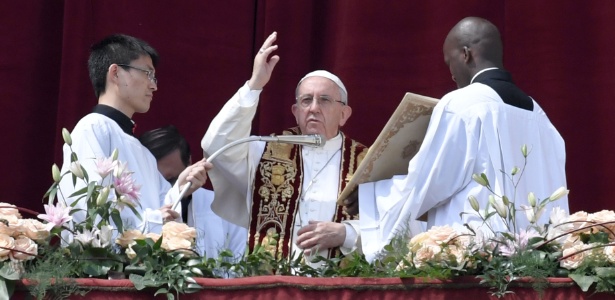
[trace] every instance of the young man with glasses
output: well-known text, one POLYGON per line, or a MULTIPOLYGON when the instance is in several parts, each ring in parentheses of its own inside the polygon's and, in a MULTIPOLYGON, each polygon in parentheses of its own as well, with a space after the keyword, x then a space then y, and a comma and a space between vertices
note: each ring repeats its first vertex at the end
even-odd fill
MULTIPOLYGON (((212 209, 222 217, 248 229, 246 239, 251 251, 256 244, 261 244, 278 257, 290 257, 291 253, 299 254, 302 250, 309 258, 319 255, 326 257, 338 256, 340 249, 344 252, 352 251, 358 239, 357 229, 356 215, 350 215, 336 203, 339 194, 367 151, 366 147, 344 135, 340 130, 351 115, 346 88, 338 77, 326 71, 320 70, 309 73, 300 80, 295 92, 295 102, 290 106, 299 126, 285 130, 281 134, 321 134, 327 142, 321 147, 313 147, 278 143, 252 142, 238 145, 221 154, 213 162, 216 167, 209 173, 216 193, 212 209)), ((252 120, 256 112, 260 93, 269 80, 272 72, 279 59, 277 55, 269 56, 279 47, 273 44, 278 36, 274 32, 267 39, 255 58, 252 77, 227 103, 211 123, 202 141, 203 152, 208 156, 227 144, 249 136, 252 120)))
MULTIPOLYGON (((143 220, 138 219, 128 207, 120 213, 126 228, 134 227, 151 232, 159 232, 164 221, 168 221, 180 218, 179 212, 172 210, 170 205, 179 195, 179 188, 188 182, 192 182, 190 193, 203 185, 207 179, 206 169, 210 168, 211 164, 201 161, 187 168, 180 174, 176 184, 172 187, 158 171, 156 160, 147 149, 133 135, 134 123, 131 118, 136 113, 146 113, 149 109, 154 93, 158 88, 155 76, 155 67, 159 58, 157 52, 144 41, 130 36, 118 34, 107 37, 92 47, 88 63, 90 77, 98 103, 91 113, 82 118, 71 132, 72 142, 72 149, 77 155, 81 164, 88 172, 90 181, 100 180, 100 176, 96 173, 95 159, 110 157, 115 148, 119 152, 118 160, 127 164, 136 185, 140 186, 139 204, 136 208, 143 220)), ((73 191, 81 189, 84 185, 79 183, 74 187, 71 177, 66 175, 61 183, 61 189, 64 196, 70 195, 73 191)), ((65 144, 62 172, 67 171, 71 164, 71 149, 65 144)), ((85 214, 77 213, 73 217, 76 222, 81 222, 85 214)), ((68 198, 69 203, 76 199, 68 198)))

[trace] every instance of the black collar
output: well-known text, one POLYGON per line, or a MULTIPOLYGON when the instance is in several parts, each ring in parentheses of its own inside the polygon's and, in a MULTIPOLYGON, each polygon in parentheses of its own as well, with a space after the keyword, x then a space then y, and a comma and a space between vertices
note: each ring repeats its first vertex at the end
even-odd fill
POLYGON ((493 69, 482 72, 474 78, 473 83, 481 83, 486 85, 493 89, 500 97, 504 103, 526 110, 533 111, 533 100, 524 92, 515 85, 513 81, 510 73, 502 69, 493 69))
POLYGON ((105 105, 99 104, 94 107, 93 112, 101 114, 108 117, 116 122, 120 127, 126 134, 133 135, 134 122, 130 118, 120 111, 112 107, 105 105))

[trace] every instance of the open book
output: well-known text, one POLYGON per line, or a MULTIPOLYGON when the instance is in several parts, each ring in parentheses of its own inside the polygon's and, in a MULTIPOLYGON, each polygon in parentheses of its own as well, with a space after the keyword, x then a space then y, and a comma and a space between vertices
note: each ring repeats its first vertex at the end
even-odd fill
POLYGON ((395 175, 407 174, 408 162, 418 151, 425 136, 428 124, 434 107, 437 103, 438 99, 407 92, 401 102, 373 144, 338 198, 338 204, 342 205, 341 200, 346 198, 360 184, 390 178, 395 175))

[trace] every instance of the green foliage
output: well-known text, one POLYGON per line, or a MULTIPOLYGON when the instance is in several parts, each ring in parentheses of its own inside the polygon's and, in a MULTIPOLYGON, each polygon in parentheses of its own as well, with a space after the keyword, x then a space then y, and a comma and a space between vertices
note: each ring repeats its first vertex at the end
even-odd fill
POLYGON ((128 270, 140 270, 129 275, 129 278, 133 283, 138 291, 148 287, 153 287, 157 288, 155 295, 162 294, 166 294, 168 299, 174 299, 174 293, 178 298, 180 293, 193 293, 203 288, 195 282, 194 277, 205 275, 198 266, 202 264, 202 259, 196 258, 191 258, 192 253, 181 250, 168 252, 161 247, 163 236, 155 242, 149 238, 142 240, 135 240, 136 244, 131 247, 137 255, 131 260, 130 265, 133 267, 128 270), (143 274, 136 274, 143 271, 143 274))
POLYGON ((571 271, 569 277, 575 281, 584 292, 590 291, 592 287, 596 293, 605 292, 613 293, 615 290, 615 266, 602 252, 594 251, 591 255, 587 256, 575 270, 571 271))
POLYGON ((24 268, 26 271, 22 277, 30 283, 27 287, 31 295, 37 299, 65 299, 75 294, 84 296, 88 291, 79 288, 75 281, 71 278, 75 271, 76 264, 73 260, 67 259, 63 250, 59 248, 51 248, 41 257, 35 260, 24 262, 24 268))

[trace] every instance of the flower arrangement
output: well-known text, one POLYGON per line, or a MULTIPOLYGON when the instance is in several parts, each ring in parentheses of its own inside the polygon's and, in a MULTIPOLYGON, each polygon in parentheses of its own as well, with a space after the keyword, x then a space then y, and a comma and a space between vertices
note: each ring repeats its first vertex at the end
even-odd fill
MULTIPOLYGON (((474 275, 481 279, 481 283, 491 286, 493 296, 501 297, 509 293, 508 287, 511 282, 523 277, 532 277, 535 290, 540 290, 546 286, 546 277, 570 277, 586 292, 593 287, 595 292, 615 292, 615 212, 604 210, 591 215, 581 211, 569 216, 560 207, 554 207, 550 213, 549 224, 537 224, 548 203, 556 201, 568 193, 566 187, 560 187, 548 197, 540 200, 532 193, 527 194, 529 206, 523 205, 516 207, 514 199, 510 199, 505 195, 498 195, 493 191, 485 174, 473 174, 472 180, 490 190, 489 205, 482 210, 476 198, 471 195, 468 200, 476 215, 488 230, 476 231, 467 223, 464 228, 453 228, 449 226, 434 226, 426 232, 416 235, 409 240, 403 232, 392 244, 398 247, 389 246, 381 261, 395 257, 399 262, 397 270, 406 276, 446 278, 463 275, 474 275), (523 230, 518 228, 518 213, 527 219, 529 226, 523 230), (495 230, 492 221, 501 222, 506 230, 501 231, 495 230)), ((516 187, 515 175, 523 174, 524 168, 514 167, 508 177, 516 187)), ((521 149, 524 159, 528 156, 527 148, 524 144, 521 149)))

